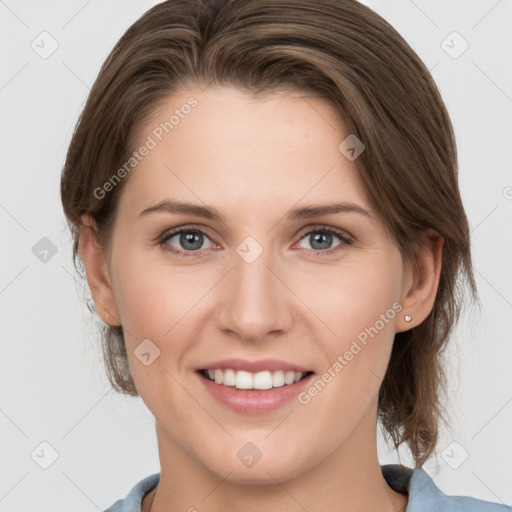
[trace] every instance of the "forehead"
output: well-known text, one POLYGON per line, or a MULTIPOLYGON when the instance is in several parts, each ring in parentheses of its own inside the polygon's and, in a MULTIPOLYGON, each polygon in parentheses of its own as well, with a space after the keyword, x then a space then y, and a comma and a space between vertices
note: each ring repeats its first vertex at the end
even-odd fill
POLYGON ((341 116, 327 101, 295 91, 279 91, 257 98, 237 88, 225 86, 205 89, 193 88, 179 91, 166 98, 138 130, 135 151, 144 146, 149 148, 132 173, 124 195, 130 200, 145 201, 169 194, 189 199, 203 199, 218 205, 233 201, 260 207, 268 201, 281 202, 282 206, 290 206, 303 198, 308 202, 349 199, 370 205, 355 162, 348 160, 339 149, 339 145, 348 135, 341 116))

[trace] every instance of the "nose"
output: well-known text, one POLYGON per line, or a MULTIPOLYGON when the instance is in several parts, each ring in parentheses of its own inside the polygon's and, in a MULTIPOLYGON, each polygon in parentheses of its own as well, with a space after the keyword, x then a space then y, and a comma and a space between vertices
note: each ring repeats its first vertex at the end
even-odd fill
POLYGON ((234 334, 244 341, 255 342, 263 341, 289 331, 294 321, 293 303, 294 295, 286 285, 286 280, 283 274, 283 269, 272 260, 272 255, 264 251, 255 261, 249 262, 237 254, 234 255, 234 267, 225 278, 219 297, 215 315, 218 328, 226 333, 234 334))

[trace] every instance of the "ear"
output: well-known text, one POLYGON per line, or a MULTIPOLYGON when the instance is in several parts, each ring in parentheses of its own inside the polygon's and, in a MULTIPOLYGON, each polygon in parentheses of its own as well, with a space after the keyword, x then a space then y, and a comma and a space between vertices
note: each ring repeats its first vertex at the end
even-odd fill
POLYGON ((395 332, 405 331, 422 323, 430 313, 433 307, 438 287, 442 262, 442 251, 444 239, 438 232, 432 229, 427 229, 424 233, 424 240, 414 265, 404 272, 406 277, 403 281, 402 296, 401 303, 403 307, 395 324, 395 332), (405 315, 410 315, 412 319, 409 323, 404 320, 405 315))
POLYGON ((94 302, 96 310, 104 322, 110 325, 120 325, 119 317, 115 303, 114 298, 104 250, 99 246, 96 236, 96 225, 90 216, 84 215, 82 218, 82 225, 80 229, 79 245, 78 249, 84 264, 88 283, 94 302))

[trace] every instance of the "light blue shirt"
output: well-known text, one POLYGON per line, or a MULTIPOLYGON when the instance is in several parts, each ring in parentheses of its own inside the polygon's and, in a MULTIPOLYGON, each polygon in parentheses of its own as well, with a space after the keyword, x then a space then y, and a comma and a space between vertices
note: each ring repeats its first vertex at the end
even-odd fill
MULTIPOLYGON (((512 512, 512 507, 504 504, 500 504, 465 496, 454 496, 444 494, 435 484, 429 475, 422 468, 414 469, 396 464, 381 465, 382 473, 388 484, 394 491, 409 495, 408 505, 405 512, 512 512)), ((103 512, 140 512, 143 498, 159 483, 160 473, 156 473, 142 480, 133 487, 125 499, 119 500, 103 512)))

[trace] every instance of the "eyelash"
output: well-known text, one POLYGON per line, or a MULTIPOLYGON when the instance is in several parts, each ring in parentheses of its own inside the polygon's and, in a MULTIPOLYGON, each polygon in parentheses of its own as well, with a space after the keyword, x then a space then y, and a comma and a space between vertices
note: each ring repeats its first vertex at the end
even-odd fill
MULTIPOLYGON (((184 258, 201 256, 205 250, 191 251, 178 251, 170 248, 169 244, 166 243, 168 240, 179 234, 192 232, 196 233, 200 233, 211 239, 206 232, 201 229, 191 226, 184 226, 174 230, 165 232, 158 237, 158 244, 165 250, 173 254, 184 258)), ((311 255, 315 257, 333 254, 342 248, 343 245, 350 246, 354 241, 346 235, 344 231, 330 226, 320 226, 312 229, 305 233, 300 237, 299 241, 308 236, 314 233, 326 233, 333 234, 340 238, 342 244, 339 245, 331 249, 323 250, 316 250, 312 249, 308 251, 311 255)))

